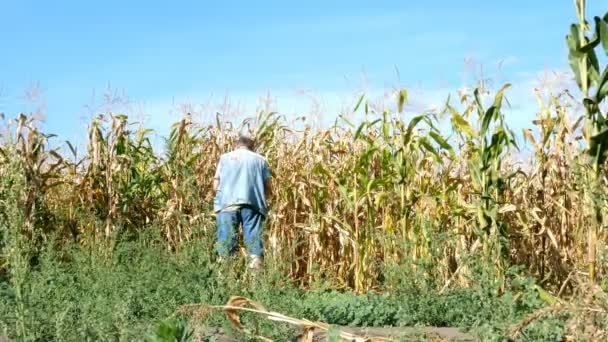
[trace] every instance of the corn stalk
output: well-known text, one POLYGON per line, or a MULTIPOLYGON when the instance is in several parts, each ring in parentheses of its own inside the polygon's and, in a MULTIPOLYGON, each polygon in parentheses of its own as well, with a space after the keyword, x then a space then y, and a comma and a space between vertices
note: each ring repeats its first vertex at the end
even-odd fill
POLYGON ((569 51, 570 64, 576 80, 584 98, 583 103, 586 113, 586 120, 584 133, 587 144, 587 153, 589 157, 590 178, 588 182, 587 196, 592 212, 593 223, 589 226, 588 235, 588 260, 589 277, 592 282, 596 281, 597 243, 599 233, 603 223, 602 204, 597 199, 597 193, 600 186, 600 173, 608 152, 608 123, 605 116, 600 107, 608 93, 608 66, 604 66, 602 74, 595 49, 601 44, 606 55, 608 56, 608 13, 602 18, 594 17, 595 26, 593 38, 589 38, 587 34, 592 29, 586 20, 586 0, 575 0, 576 12, 579 22, 571 25, 570 33, 566 38, 569 51))

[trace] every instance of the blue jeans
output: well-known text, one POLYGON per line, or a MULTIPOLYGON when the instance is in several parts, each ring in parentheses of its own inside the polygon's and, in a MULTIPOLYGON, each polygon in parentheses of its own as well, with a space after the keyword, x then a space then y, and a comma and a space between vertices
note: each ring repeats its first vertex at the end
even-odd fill
POLYGON ((252 208, 246 207, 242 207, 233 211, 218 212, 217 217, 217 224, 218 254, 221 256, 229 256, 234 254, 237 249, 238 226, 242 225, 245 245, 249 255, 258 256, 263 256, 262 231, 262 227, 265 217, 252 208))

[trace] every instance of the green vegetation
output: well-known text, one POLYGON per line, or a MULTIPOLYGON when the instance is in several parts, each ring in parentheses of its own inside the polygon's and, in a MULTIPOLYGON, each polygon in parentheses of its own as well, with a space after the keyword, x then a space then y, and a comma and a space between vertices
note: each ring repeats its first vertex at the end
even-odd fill
MULTIPOLYGON (((357 295, 349 291, 339 291, 319 285, 304 291, 277 270, 278 265, 270 265, 264 274, 254 280, 243 276, 244 260, 235 260, 233 265, 221 268, 209 259, 209 253, 201 252, 209 249, 213 240, 202 237, 185 245, 177 254, 162 247, 162 241, 121 242, 109 261, 102 251, 71 244, 58 252, 55 243, 51 242, 39 255, 36 262, 24 276, 19 295, 13 283, 4 283, 1 292, 0 329, 10 337, 28 340, 140 340, 145 336, 183 335, 199 332, 202 326, 222 327, 237 336, 242 336, 229 325, 222 312, 210 311, 197 314, 176 314, 178 306, 193 303, 224 304, 231 295, 242 295, 263 303, 269 309, 292 316, 328 322, 340 325, 367 326, 450 326, 474 328, 473 332, 485 337, 505 335, 510 327, 528 313, 544 305, 533 287, 533 282, 527 279, 511 286, 512 292, 497 296, 494 289, 483 286, 472 288, 451 290, 441 295, 427 289, 416 289, 406 285, 415 283, 415 279, 406 280, 403 272, 396 272, 405 284, 388 293, 369 292, 363 295, 357 295)), ((282 341, 287 336, 296 336, 298 332, 293 327, 268 321, 261 317, 245 314, 244 321, 245 325, 257 327, 258 333, 282 341)), ((550 325, 545 321, 540 321, 527 328, 526 333, 532 336, 560 335, 563 329, 561 325, 550 325)))
MULTIPOLYGON (((442 111, 413 115, 402 113, 408 94, 404 89, 395 93, 395 111, 374 112, 362 95, 351 113, 343 113, 334 126, 316 131, 301 118, 291 122, 277 113, 260 113, 237 127, 217 116, 214 124, 194 123, 188 114, 173 126, 162 153, 153 149, 149 139, 152 132, 123 115, 101 114, 90 123, 85 154, 40 131, 38 122, 23 114, 5 122, 6 132, 0 138, 0 333, 16 340, 187 340, 202 333, 203 327, 222 327, 244 339, 248 337, 231 327, 223 313, 203 305, 189 311, 184 305, 198 303, 221 306, 234 294, 253 299, 273 311, 295 317, 341 325, 368 326, 449 326, 466 328, 484 340, 564 340, 598 340, 608 337, 608 295, 598 284, 608 284, 607 239, 606 123, 605 100, 608 90, 608 67, 600 68, 596 50, 608 51, 608 16, 595 18, 593 27, 584 20, 584 1, 578 0, 579 22, 567 37, 570 59, 583 99, 576 99, 568 92, 539 96, 539 110, 533 127, 522 132, 534 152, 525 165, 515 163, 518 144, 504 117, 508 85, 493 93, 482 86, 447 103, 442 111), (247 274, 241 257, 220 266, 215 260, 211 181, 219 155, 229 150, 236 136, 244 130, 255 136, 273 171, 273 192, 266 234, 266 270, 256 277, 247 274), (439 128, 448 126, 454 134, 448 137, 439 128), (586 115, 576 115, 581 104, 586 115)), ((255 333, 281 340, 297 334, 296 328, 245 312, 242 320, 255 333)))

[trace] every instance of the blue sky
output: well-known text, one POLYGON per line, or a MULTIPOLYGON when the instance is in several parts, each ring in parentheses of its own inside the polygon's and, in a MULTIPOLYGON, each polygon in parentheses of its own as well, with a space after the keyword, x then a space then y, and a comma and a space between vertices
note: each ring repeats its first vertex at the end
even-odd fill
MULTIPOLYGON (((528 105, 532 98, 524 96, 545 70, 567 70, 564 37, 570 23, 575 20, 573 1, 523 0, 498 1, 446 0, 411 1, 245 1, 56 1, 2 0, 0 4, 0 110, 9 115, 36 107, 23 99, 23 92, 34 84, 39 84, 47 129, 69 139, 82 138, 89 114, 104 108, 87 109, 85 105, 99 102, 108 85, 127 96, 132 104, 122 110, 142 114, 149 125, 163 133, 176 118, 175 109, 179 103, 208 104, 199 106, 199 111, 212 113, 228 97, 236 111, 252 112, 260 96, 271 93, 280 111, 305 114, 317 99, 323 111, 335 111, 361 91, 380 94, 387 85, 409 88, 421 106, 438 101, 472 79, 470 67, 467 73, 465 60, 475 60, 497 84, 508 81, 521 86, 512 93, 520 109, 510 120, 516 125, 525 125, 535 115, 528 105), (302 91, 311 92, 312 96, 302 95, 302 91)), ((599 2, 590 0, 589 15, 604 14, 599 2)))

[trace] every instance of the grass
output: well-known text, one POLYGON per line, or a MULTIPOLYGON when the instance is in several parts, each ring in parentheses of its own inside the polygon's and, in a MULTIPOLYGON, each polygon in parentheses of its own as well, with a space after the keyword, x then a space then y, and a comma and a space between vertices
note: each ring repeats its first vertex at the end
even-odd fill
MULTIPOLYGON (((357 295, 350 291, 340 291, 322 286, 304 291, 272 266, 260 278, 249 279, 240 273, 239 265, 219 266, 210 259, 205 243, 195 241, 186 245, 176 254, 154 244, 139 242, 121 242, 110 260, 102 252, 75 245, 65 247, 59 252, 50 247, 42 252, 38 261, 27 274, 22 291, 23 311, 17 313, 18 300, 14 290, 4 278, 0 299, 0 328, 8 337, 31 340, 138 340, 154 331, 161 321, 182 320, 188 329, 195 330, 204 326, 223 327, 235 334, 222 313, 211 311, 194 321, 187 315, 175 315, 180 306, 193 303, 224 304, 233 295, 245 296, 264 304, 267 308, 290 316, 322 321, 339 325, 380 327, 385 326, 449 326, 473 329, 481 334, 507 334, 506 329, 525 315, 542 306, 542 302, 530 287, 517 290, 524 295, 516 300, 514 291, 498 296, 491 290, 479 288, 450 291, 441 295, 427 291, 414 292, 412 288, 397 288, 391 293, 369 293, 357 295), (25 324, 23 336, 16 327, 20 324, 25 324)), ((266 321, 251 315, 246 315, 245 324, 257 325, 260 334, 283 340, 286 333, 295 337, 297 331, 291 327, 266 321)))

